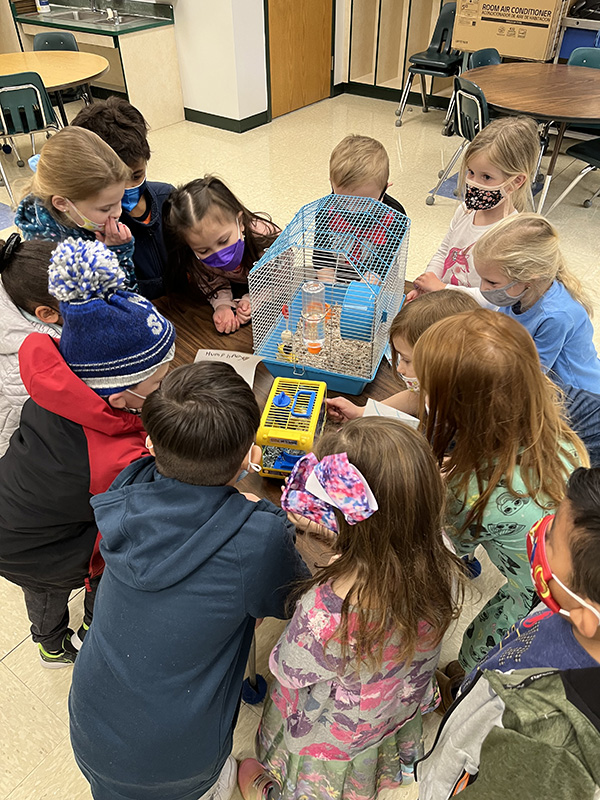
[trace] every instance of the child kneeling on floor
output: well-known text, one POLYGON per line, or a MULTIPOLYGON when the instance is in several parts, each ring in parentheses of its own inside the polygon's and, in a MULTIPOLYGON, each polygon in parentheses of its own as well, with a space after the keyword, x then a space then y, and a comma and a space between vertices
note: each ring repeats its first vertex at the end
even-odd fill
POLYGON ((241 764, 238 781, 246 800, 267 796, 270 782, 281 786, 281 800, 308 798, 370 800, 386 789, 393 789, 412 780, 412 764, 423 753, 421 709, 434 701, 434 675, 443 635, 458 612, 459 561, 444 544, 442 536, 444 489, 440 472, 424 437, 396 419, 367 418, 351 421, 338 432, 325 433, 314 452, 299 460, 282 494, 282 507, 337 532, 334 556, 298 589, 299 598, 294 615, 270 657, 270 668, 276 679, 259 731, 259 758, 272 777, 251 758, 241 764))
POLYGON ((234 484, 260 454, 253 444, 261 413, 251 389, 230 365, 202 362, 176 368, 145 403, 142 418, 149 436, 148 446, 155 459, 142 459, 124 470, 106 493, 92 500, 102 539, 100 546, 106 565, 93 623, 77 661, 70 697, 71 740, 78 764, 91 785, 94 800, 197 800, 201 797, 227 799, 235 788, 236 766, 231 751, 244 674, 257 618, 271 616, 284 619, 289 585, 309 574, 294 546, 293 529, 282 510, 267 501, 239 493, 234 484))

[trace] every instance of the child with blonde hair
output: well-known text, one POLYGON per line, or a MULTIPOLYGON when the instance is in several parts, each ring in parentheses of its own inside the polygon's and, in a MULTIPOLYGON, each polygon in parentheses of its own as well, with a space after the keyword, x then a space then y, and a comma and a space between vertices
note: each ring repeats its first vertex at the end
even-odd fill
MULTIPOLYGON (((418 339, 427 329, 440 320, 452 315, 480 308, 475 299, 462 292, 425 293, 410 303, 405 303, 392 322, 389 333, 393 369, 395 377, 404 385, 402 390, 382 401, 382 404, 414 416, 419 415, 419 382, 414 371, 413 360, 413 352, 418 339)), ((342 396, 327 400, 328 415, 334 421, 340 423, 362 416, 369 405, 361 408, 342 396)))
POLYGON ((459 183, 465 199, 456 210, 447 233, 424 273, 414 280, 415 289, 406 296, 409 301, 419 294, 449 288, 457 288, 473 295, 481 305, 488 305, 479 292, 479 277, 473 265, 472 250, 476 241, 502 219, 525 210, 529 205, 533 180, 540 146, 536 123, 531 118, 519 116, 494 120, 477 134, 465 151, 459 177, 459 183))
POLYGON ((334 194, 366 197, 378 200, 406 216, 405 208, 386 192, 389 185, 389 156, 383 144, 372 137, 351 134, 338 143, 331 153, 329 165, 330 183, 334 194))
POLYGON ((163 206, 164 231, 168 257, 165 279, 168 290, 183 289, 190 279, 200 290, 214 309, 213 321, 218 332, 228 334, 236 331, 252 319, 248 283, 248 272, 279 234, 280 229, 265 217, 249 211, 220 179, 208 175, 173 190, 163 206))
MULTIPOLYGON (((590 464, 582 443, 564 420, 557 387, 542 372, 534 343, 525 329, 509 317, 481 308, 439 321, 421 336, 414 350, 414 367, 421 386, 421 415, 425 436, 431 444, 447 486, 446 531, 460 554, 471 554, 479 543, 484 547, 493 563, 508 580, 466 629, 459 656, 460 672, 470 671, 519 619, 529 613, 535 600, 526 547, 526 532, 543 514, 554 510, 563 499, 567 478, 576 467, 590 464)), ((446 670, 460 680, 455 661, 446 670)))
POLYGON ((282 509, 303 515, 337 532, 334 556, 301 586, 294 615, 270 656, 270 668, 276 680, 259 729, 259 763, 252 759, 242 762, 237 778, 245 800, 267 797, 270 785, 279 784, 281 800, 320 797, 330 800, 370 800, 413 779, 413 763, 423 752, 421 710, 434 700, 434 674, 444 634, 459 610, 460 561, 445 547, 442 536, 444 489, 439 470, 424 437, 395 419, 367 418, 349 422, 341 431, 324 434, 313 452, 299 460, 282 494, 282 509))
POLYGON ((500 307, 500 311, 521 323, 530 333, 536 345, 542 365, 552 377, 556 376, 561 383, 600 394, 600 363, 593 341, 593 328, 590 318, 592 307, 584 293, 580 282, 566 265, 560 247, 558 231, 540 214, 528 213, 501 223, 478 241, 473 252, 475 267, 480 278, 482 295, 491 303, 500 307))
POLYGON ((25 239, 45 239, 57 243, 70 237, 101 241, 117 255, 121 268, 126 272, 128 288, 136 289, 136 282, 132 259, 134 247, 133 237, 128 227, 120 222, 121 202, 131 171, 110 147, 96 134, 83 128, 68 126, 50 138, 43 146, 29 192, 19 205, 15 217, 15 225, 20 228, 25 239))

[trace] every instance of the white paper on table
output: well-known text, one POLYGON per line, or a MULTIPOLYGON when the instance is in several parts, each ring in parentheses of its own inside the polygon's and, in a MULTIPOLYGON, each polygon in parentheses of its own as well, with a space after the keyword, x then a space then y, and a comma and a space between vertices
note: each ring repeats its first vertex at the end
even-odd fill
POLYGON ((234 351, 223 351, 207 349, 201 349, 197 351, 194 361, 196 363, 202 361, 216 361, 230 364, 243 379, 253 388, 254 377, 257 365, 262 360, 261 356, 234 351))
POLYGON ((369 399, 364 409, 363 416, 382 416, 395 418, 416 429, 419 425, 419 419, 416 418, 406 413, 383 404, 372 399, 369 399))

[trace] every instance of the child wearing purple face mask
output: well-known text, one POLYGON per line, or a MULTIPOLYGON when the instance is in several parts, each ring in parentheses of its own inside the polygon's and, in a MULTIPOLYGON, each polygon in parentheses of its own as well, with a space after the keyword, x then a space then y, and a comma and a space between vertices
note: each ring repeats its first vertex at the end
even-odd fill
POLYGON ((441 532, 444 492, 440 472, 422 435, 393 419, 368 418, 350 421, 340 432, 331 432, 320 438, 316 451, 299 460, 282 494, 282 507, 336 531, 335 555, 299 588, 295 614, 271 654, 269 666, 276 679, 263 714, 258 737, 260 763, 250 758, 240 764, 238 781, 244 800, 275 796, 278 783, 282 800, 318 797, 330 800, 369 800, 387 789, 395 789, 413 780, 413 762, 423 753, 421 708, 436 703, 433 678, 443 635, 458 611, 456 589, 459 579, 458 559, 444 546, 441 532))
POLYGON ((251 311, 247 280, 250 269, 277 237, 281 230, 267 218, 250 212, 235 196, 222 181, 213 176, 205 176, 174 190, 163 206, 163 217, 167 249, 169 256, 165 281, 168 290, 182 289, 190 281, 199 288, 214 309, 213 319, 217 332, 229 334, 236 331, 242 325, 250 321, 251 311))
POLYGON ((425 272, 414 280, 414 288, 407 296, 408 302, 423 293, 452 288, 468 292, 484 307, 494 308, 483 298, 479 290, 480 281, 472 262, 472 248, 480 237, 502 219, 526 209, 530 198, 530 187, 536 166, 539 147, 536 124, 531 119, 523 117, 509 117, 494 121, 478 133, 465 151, 458 181, 464 195, 464 202, 459 205, 451 221, 449 230, 425 272))

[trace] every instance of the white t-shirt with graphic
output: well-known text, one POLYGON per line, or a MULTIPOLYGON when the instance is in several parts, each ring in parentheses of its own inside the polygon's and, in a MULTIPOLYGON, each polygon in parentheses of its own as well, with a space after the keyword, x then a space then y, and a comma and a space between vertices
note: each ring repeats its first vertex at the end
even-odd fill
MULTIPOLYGON (((484 299, 479 289, 481 280, 475 269, 472 256, 472 249, 479 238, 497 223, 485 226, 474 225, 475 212, 466 208, 465 203, 460 203, 451 221, 449 229, 440 246, 427 267, 427 272, 432 272, 443 282, 447 284, 447 288, 453 288, 468 292, 482 306, 488 308, 497 308, 484 299)), ((511 215, 518 213, 515 209, 511 215)))

